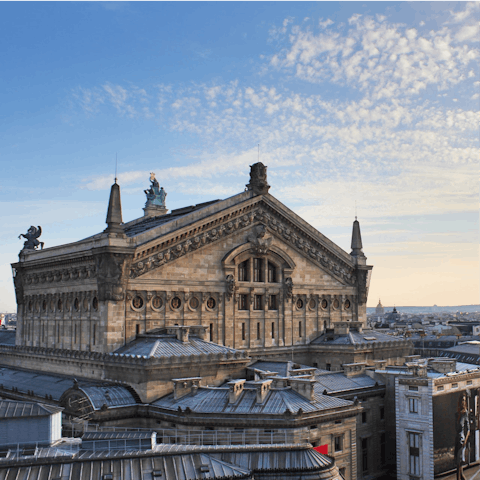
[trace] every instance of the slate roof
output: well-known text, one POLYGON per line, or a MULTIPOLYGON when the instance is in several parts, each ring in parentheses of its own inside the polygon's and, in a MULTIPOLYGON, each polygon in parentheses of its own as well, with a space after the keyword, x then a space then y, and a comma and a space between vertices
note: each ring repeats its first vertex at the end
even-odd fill
POLYGON ((151 229, 165 224, 169 222, 177 220, 182 217, 186 216, 188 214, 220 201, 219 199, 203 203, 174 210, 170 214, 160 215, 162 216, 146 217, 138 222, 130 222, 125 225, 125 234, 129 237, 133 237, 151 229))
POLYGON ((389 335, 373 330, 365 330, 361 332, 351 331, 345 335, 339 335, 331 340, 325 340, 325 335, 321 335, 311 342, 312 345, 343 345, 372 344, 378 342, 405 342, 405 339, 389 335))
POLYGON ((62 408, 33 402, 29 402, 8 400, 0 400, 0 419, 12 418, 29 417, 49 416, 62 411, 62 408))
POLYGON ((177 339, 175 335, 152 336, 140 337, 126 345, 115 351, 115 354, 141 356, 146 358, 152 357, 190 356, 197 356, 205 354, 234 353, 239 351, 234 349, 209 342, 201 340, 200 338, 190 335, 188 343, 184 343, 177 339))
POLYGON ((177 411, 179 407, 183 409, 190 408, 193 412, 200 413, 233 414, 243 415, 248 414, 277 415, 283 415, 287 409, 296 414, 300 408, 307 413, 351 406, 352 402, 334 397, 326 396, 315 390, 315 399, 311 402, 290 388, 280 389, 271 389, 267 395, 263 403, 256 403, 256 389, 251 382, 246 382, 243 392, 234 404, 229 404, 229 389, 225 387, 200 387, 195 395, 188 394, 175 401, 173 393, 166 396, 152 403, 153 406, 168 410, 177 411))

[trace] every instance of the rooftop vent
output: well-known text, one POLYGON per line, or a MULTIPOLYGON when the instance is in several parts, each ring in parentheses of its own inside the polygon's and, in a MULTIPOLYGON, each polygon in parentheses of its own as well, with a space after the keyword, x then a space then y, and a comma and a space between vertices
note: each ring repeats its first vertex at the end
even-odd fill
POLYGON ((360 363, 343 364, 344 374, 348 377, 352 377, 365 374, 365 371, 366 363, 362 363, 358 362, 360 363))
POLYGON ((272 385, 273 380, 269 380, 265 379, 267 380, 260 380, 262 381, 255 382, 256 392, 256 402, 259 403, 263 403, 265 400, 271 388, 271 383, 272 385))

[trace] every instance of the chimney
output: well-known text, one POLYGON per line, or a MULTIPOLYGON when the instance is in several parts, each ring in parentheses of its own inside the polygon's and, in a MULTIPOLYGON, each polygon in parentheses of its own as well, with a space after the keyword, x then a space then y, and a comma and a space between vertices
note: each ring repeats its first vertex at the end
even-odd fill
POLYGON ((315 380, 311 379, 304 379, 294 378, 290 377, 288 382, 293 390, 309 401, 314 401, 314 390, 315 380))
POLYGON ((291 369, 289 372, 290 376, 294 376, 296 377, 301 376, 305 378, 309 377, 310 379, 314 379, 315 373, 315 368, 311 367, 313 368, 309 368, 291 369))
POLYGON ((407 368, 408 372, 412 374, 414 376, 422 377, 426 377, 427 375, 427 365, 425 364, 413 363, 406 363, 407 368))
POLYGON ((182 342, 184 343, 188 343, 189 341, 189 327, 181 326, 183 327, 178 327, 176 331, 177 339, 182 342))
POLYGON ((334 325, 334 331, 335 335, 346 335, 349 333, 350 329, 350 322, 334 322, 333 327, 334 325))
POLYGON ((456 370, 456 360, 454 359, 433 359, 428 361, 428 363, 436 372, 441 373, 448 373, 455 372, 456 370))
POLYGON ((117 183, 115 178, 115 183, 112 185, 109 200, 106 222, 108 226, 105 230, 106 233, 123 233, 124 230, 122 224, 122 211, 121 204, 120 187, 117 183))
POLYGON ((352 236, 351 246, 352 250, 350 255, 356 257, 364 257, 362 242, 361 237, 360 226, 356 216, 353 223, 352 236))
POLYGON ((348 378, 356 376, 365 374, 365 368, 367 364, 359 362, 360 363, 343 364, 344 373, 348 378))
POLYGON ((205 326, 199 325, 189 326, 190 330, 190 334, 197 336, 202 340, 205 340, 206 336, 207 327, 205 326))
POLYGON ((269 379, 270 380, 261 380, 257 382, 255 382, 256 392, 256 402, 260 404, 264 402, 270 390, 273 380, 269 379))
POLYGON ((240 379, 236 380, 232 380, 227 383, 229 387, 229 403, 232 404, 236 403, 242 393, 244 389, 245 379, 240 379))
POLYGON ((200 385, 201 377, 191 377, 189 378, 172 379, 174 386, 174 399, 177 400, 190 393, 196 394, 200 385))

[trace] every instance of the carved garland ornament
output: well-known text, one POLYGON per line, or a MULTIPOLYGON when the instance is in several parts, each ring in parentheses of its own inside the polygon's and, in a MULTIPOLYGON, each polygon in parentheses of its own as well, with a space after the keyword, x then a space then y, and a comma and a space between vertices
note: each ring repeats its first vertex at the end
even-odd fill
POLYGON ((88 265, 86 266, 69 268, 56 270, 45 272, 36 272, 25 275, 25 283, 26 285, 42 283, 49 283, 81 279, 96 278, 96 267, 93 265, 88 265))
POLYGON ((130 278, 135 278, 161 266, 203 246, 214 242, 252 224, 256 221, 262 222, 267 227, 283 238, 287 243, 306 254, 313 260, 337 276, 342 278, 352 286, 356 281, 353 268, 347 265, 340 265, 324 251, 314 247, 307 241, 271 214, 260 208, 233 220, 227 221, 223 224, 187 239, 158 253, 153 254, 132 264, 130 272, 130 278))

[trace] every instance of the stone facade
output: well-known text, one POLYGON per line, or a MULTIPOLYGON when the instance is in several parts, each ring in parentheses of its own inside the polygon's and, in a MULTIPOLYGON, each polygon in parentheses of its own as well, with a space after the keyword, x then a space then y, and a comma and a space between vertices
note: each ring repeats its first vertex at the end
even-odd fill
POLYGON ((252 169, 249 189, 239 195, 204 206, 187 208, 156 217, 144 217, 121 225, 120 190, 118 184, 113 185, 105 232, 75 243, 41 250, 21 250, 19 262, 13 264, 18 310, 17 345, 107 353, 114 351, 134 339, 136 335, 160 328, 178 325, 204 325, 211 341, 230 347, 252 350, 306 345, 323 331, 339 322, 366 322, 366 303, 370 269, 362 252, 358 221, 354 224, 355 247, 350 256, 269 194, 266 181, 266 167, 252 169))

